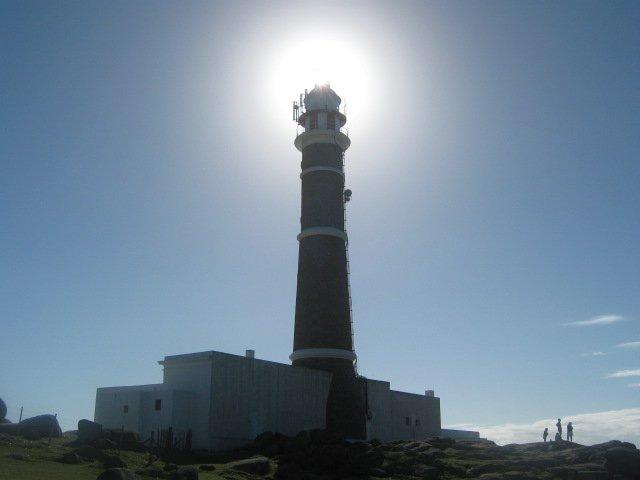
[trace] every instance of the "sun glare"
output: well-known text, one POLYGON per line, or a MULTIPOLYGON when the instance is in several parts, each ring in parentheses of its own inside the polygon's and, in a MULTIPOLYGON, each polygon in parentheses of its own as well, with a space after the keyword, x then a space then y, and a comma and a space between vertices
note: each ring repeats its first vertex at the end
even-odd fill
POLYGON ((279 102, 287 100, 289 105, 305 89, 311 89, 316 84, 329 83, 343 100, 342 108, 346 107, 349 120, 361 117, 370 96, 370 90, 374 79, 370 63, 365 53, 346 40, 333 38, 323 38, 319 37, 293 42, 291 47, 280 50, 276 56, 276 64, 274 70, 273 83, 279 102))

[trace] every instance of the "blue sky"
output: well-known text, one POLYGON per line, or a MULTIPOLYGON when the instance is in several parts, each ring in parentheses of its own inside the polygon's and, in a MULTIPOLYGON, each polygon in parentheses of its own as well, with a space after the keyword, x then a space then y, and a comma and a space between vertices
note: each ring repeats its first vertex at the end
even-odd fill
POLYGON ((433 388, 442 399, 443 423, 487 426, 525 424, 561 416, 632 410, 638 423, 640 368, 640 348, 615 346, 640 340, 640 161, 640 7, 633 2, 328 2, 320 11, 313 2, 5 2, 0 3, 0 117, 2 137, 0 144, 0 294, 3 346, 0 350, 0 392, 14 421, 22 404, 26 415, 57 411, 65 428, 72 428, 80 417, 92 418, 96 387, 159 382, 162 369, 155 363, 165 355, 213 349, 237 354, 254 347, 259 358, 287 362, 292 345, 299 209, 299 154, 293 146, 295 127, 290 120, 290 103, 308 84, 294 84, 306 60, 304 43, 315 38, 361 62, 333 86, 347 101, 352 146, 347 153, 347 183, 354 193, 348 210, 353 301, 360 374, 391 381, 393 388, 417 392, 433 388), (565 325, 608 315, 620 320, 590 325, 565 325), (624 369, 630 376, 606 377, 624 369))

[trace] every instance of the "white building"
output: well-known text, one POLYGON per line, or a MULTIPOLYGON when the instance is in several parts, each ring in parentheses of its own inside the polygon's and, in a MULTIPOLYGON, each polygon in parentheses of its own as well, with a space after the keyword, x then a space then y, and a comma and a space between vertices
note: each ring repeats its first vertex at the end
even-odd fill
MULTIPOLYGON (((177 437, 191 431, 193 448, 220 451, 248 444, 258 435, 266 431, 278 432, 292 436, 303 430, 325 429, 325 414, 331 379, 331 373, 257 359, 250 355, 242 356, 211 351, 198 353, 170 356, 158 363, 164 367, 163 383, 147 385, 97 388, 94 420, 108 428, 121 428, 136 432, 145 440, 157 432, 171 427, 177 437)), ((439 400, 430 390, 423 395, 392 391, 388 382, 363 379, 367 404, 367 437, 385 441, 401 439, 417 439, 441 434, 439 400)))

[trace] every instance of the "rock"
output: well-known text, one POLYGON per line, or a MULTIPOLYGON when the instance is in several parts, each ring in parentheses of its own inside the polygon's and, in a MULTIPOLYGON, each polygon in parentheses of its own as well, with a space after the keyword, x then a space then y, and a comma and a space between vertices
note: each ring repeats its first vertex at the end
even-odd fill
POLYGON ((82 460, 80 456, 75 452, 68 452, 61 457, 59 461, 62 463, 69 464, 77 464, 81 463, 82 460))
POLYGON ((505 480, 506 477, 502 474, 493 472, 495 473, 489 473, 483 474, 478 478, 481 480, 505 480))
POLYGON ((609 474, 604 471, 577 471, 577 480, 609 480, 609 474))
POLYGON ((216 469, 215 465, 208 464, 204 464, 199 466, 199 469, 205 471, 212 471, 216 470, 216 469))
POLYGON ((439 478, 439 469, 435 467, 431 466, 423 465, 418 465, 414 467, 412 474, 414 476, 420 478, 432 480, 439 478))
POLYGON ((121 468, 112 468, 106 470, 99 475, 96 480, 136 480, 136 475, 129 470, 121 468))
POLYGON ((429 449, 420 453, 419 456, 420 461, 429 464, 434 463, 437 459, 447 456, 442 450, 434 448, 429 448, 429 449))
POLYGON ((78 423, 78 437, 80 441, 85 442, 92 442, 102 437, 103 437, 103 428, 101 424, 85 419, 81 419, 78 423))
POLYGON ((452 464, 443 462, 436 459, 434 466, 436 466, 443 472, 449 473, 452 476, 459 478, 465 478, 467 475, 467 469, 461 465, 452 464))
POLYGON ((94 447, 88 445, 84 445, 76 449, 74 453, 75 453, 82 458, 87 460, 94 461, 94 460, 103 461, 108 456, 100 450, 94 447))
POLYGON ((501 474, 506 480, 532 480, 536 478, 534 474, 530 472, 517 471, 508 471, 501 474))
POLYGON ((40 415, 23 420, 18 424, 10 424, 0 425, 0 432, 7 433, 14 435, 20 435, 28 439, 35 440, 48 437, 57 438, 62 436, 62 432, 56 417, 53 415, 40 415))
POLYGON ((151 465, 139 470, 136 470, 136 474, 140 476, 146 477, 157 478, 164 478, 165 472, 159 467, 155 465, 151 465))
POLYGON ((127 468, 127 466, 125 462, 119 457, 115 455, 108 455, 110 456, 106 456, 103 460, 103 464, 106 469, 115 468, 127 468))
POLYGON ((492 462, 484 464, 475 466, 468 469, 466 473, 466 477, 476 477, 481 476, 488 473, 497 473, 506 470, 507 468, 505 464, 501 462, 492 462))
POLYGON ((7 407, 5 402, 0 398, 0 420, 2 420, 6 419, 7 411, 7 407))
POLYGON ((617 474, 640 480, 640 451, 636 450, 632 450, 621 446, 608 449, 604 454, 605 461, 604 466, 611 476, 617 474))
POLYGON ((116 449, 118 445, 114 442, 106 438, 98 438, 98 439, 91 442, 90 445, 91 446, 97 449, 101 450, 116 449))
POLYGON ((227 464, 227 467, 234 470, 252 474, 263 475, 267 474, 270 469, 270 465, 269 460, 265 457, 261 456, 257 456, 251 458, 234 462, 227 464))
POLYGON ((169 476, 170 480, 198 480, 198 471, 196 468, 189 466, 180 467, 169 476))
POLYGON ((588 475, 594 476, 596 471, 605 474, 604 469, 602 465, 590 463, 591 464, 583 464, 567 465, 552 467, 546 470, 553 478, 565 480, 579 479, 582 480, 581 472, 592 472, 588 475))

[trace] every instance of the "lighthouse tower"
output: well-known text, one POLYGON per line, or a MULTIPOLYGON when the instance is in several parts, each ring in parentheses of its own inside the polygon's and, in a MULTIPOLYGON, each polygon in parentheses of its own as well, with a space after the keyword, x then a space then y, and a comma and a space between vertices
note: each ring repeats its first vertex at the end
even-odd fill
POLYGON ((364 383, 357 376, 355 366, 356 356, 353 343, 347 257, 347 235, 345 231, 345 202, 349 200, 350 191, 344 191, 345 179, 343 165, 344 153, 350 145, 350 139, 340 130, 346 122, 346 116, 338 110, 342 99, 327 85, 317 86, 305 95, 299 105, 294 102, 294 118, 304 130, 295 138, 295 146, 302 153, 301 172, 302 191, 301 210, 301 230, 298 236, 299 248, 294 343, 293 352, 290 356, 293 365, 332 372, 332 382, 327 404, 326 421, 328 430, 347 438, 364 438, 366 434, 364 383), (304 112, 300 112, 304 100, 304 112))

